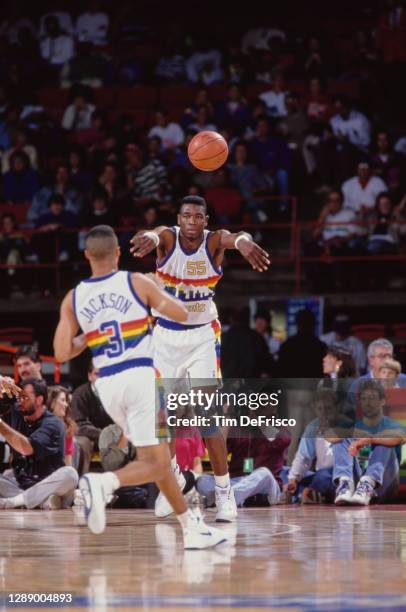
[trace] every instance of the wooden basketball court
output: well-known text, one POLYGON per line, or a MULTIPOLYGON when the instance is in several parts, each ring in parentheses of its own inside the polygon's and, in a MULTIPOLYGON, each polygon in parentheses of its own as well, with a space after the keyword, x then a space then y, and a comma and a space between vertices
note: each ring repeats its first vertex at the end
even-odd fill
MULTIPOLYGON (((381 609, 406 610, 406 512, 402 506, 377 506, 369 508, 301 507, 280 506, 270 509, 242 509, 237 525, 219 525, 231 537, 231 543, 203 551, 183 551, 180 530, 175 519, 156 521, 152 511, 109 511, 108 528, 102 536, 92 535, 72 510, 53 512, 18 510, 0 512, 1 547, 0 573, 3 610, 36 608, 102 611, 107 610, 221 610, 232 608, 251 612, 256 610, 353 611, 381 609), (72 593, 72 603, 57 606, 49 602, 32 604, 11 602, 8 593, 72 593)), ((207 522, 214 520, 214 511, 206 511, 207 522)))

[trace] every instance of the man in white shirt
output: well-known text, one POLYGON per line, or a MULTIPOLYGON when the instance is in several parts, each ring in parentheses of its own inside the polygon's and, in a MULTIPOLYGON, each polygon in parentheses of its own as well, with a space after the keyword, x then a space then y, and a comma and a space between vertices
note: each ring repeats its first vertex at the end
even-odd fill
POLYGON ((149 139, 155 136, 159 137, 161 141, 163 149, 173 149, 183 144, 184 140, 184 133, 179 124, 172 122, 168 122, 168 114, 166 110, 162 109, 158 109, 155 113, 155 125, 150 130, 148 134, 149 139))
POLYGON ((72 104, 69 105, 65 110, 62 121, 62 126, 65 130, 78 132, 87 129, 91 126, 91 121, 92 115, 95 110, 95 106, 88 103, 82 95, 77 95, 74 99, 72 104))
POLYGON ((282 75, 275 75, 273 86, 271 90, 265 92, 260 95, 260 99, 264 101, 267 107, 267 111, 270 116, 275 117, 283 117, 287 115, 287 111, 285 103, 286 96, 287 92, 284 88, 284 84, 282 75))
POLYGON ((52 65, 61 66, 70 60, 74 54, 74 42, 72 37, 61 31, 58 20, 55 16, 49 15, 46 19, 44 24, 45 30, 45 37, 41 40, 40 49, 42 58, 52 65))
POLYGON ((372 176, 369 163, 365 162, 360 162, 357 167, 357 175, 344 182, 342 186, 342 190, 344 197, 344 207, 352 210, 357 215, 360 220, 367 217, 371 212, 375 205, 376 199, 379 194, 388 190, 386 183, 380 177, 372 176))
POLYGON ((351 108, 349 101, 343 96, 337 96, 334 101, 334 106, 336 113, 330 120, 330 124, 333 130, 334 134, 338 139, 347 140, 355 146, 361 149, 366 150, 370 144, 371 140, 371 128, 370 123, 365 115, 351 108))
POLYGON ((186 72, 189 83, 202 83, 205 85, 209 85, 221 82, 223 80, 224 74, 221 65, 221 53, 217 49, 211 48, 203 48, 196 51, 186 62, 186 72))
POLYGON ((100 3, 98 0, 94 0, 89 3, 89 10, 78 17, 76 25, 76 34, 79 42, 90 42, 96 45, 103 45, 107 44, 107 37, 109 26, 109 18, 107 14, 100 10, 100 3))

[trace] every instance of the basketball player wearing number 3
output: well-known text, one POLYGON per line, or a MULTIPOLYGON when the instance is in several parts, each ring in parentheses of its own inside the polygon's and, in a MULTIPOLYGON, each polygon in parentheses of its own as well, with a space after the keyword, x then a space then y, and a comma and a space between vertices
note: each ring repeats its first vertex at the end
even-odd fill
MULTIPOLYGON (((135 257, 143 257, 157 248, 156 280, 167 292, 177 297, 187 306, 188 317, 185 323, 180 324, 153 311, 158 320, 153 333, 154 363, 163 379, 189 378, 196 388, 201 388, 196 379, 213 380, 213 385, 205 387, 204 392, 216 391, 220 377, 220 325, 214 300, 215 288, 222 276, 222 263, 226 249, 237 249, 256 271, 265 272, 270 264, 269 254, 253 241, 251 236, 245 232, 231 233, 224 229, 210 232, 206 229, 208 224, 207 206, 203 198, 196 196, 186 196, 182 201, 178 216, 178 226, 171 228, 161 226, 152 231, 140 231, 133 237, 131 251, 135 257)), ((230 522, 236 519, 237 510, 228 472, 226 445, 220 431, 216 431, 205 440, 216 480, 216 520, 220 522, 230 522)), ((161 492, 156 502, 155 513, 161 517, 169 515, 173 510, 161 492)), ((172 463, 180 488, 184 489, 185 481, 176 463, 174 439, 171 444, 172 463)))

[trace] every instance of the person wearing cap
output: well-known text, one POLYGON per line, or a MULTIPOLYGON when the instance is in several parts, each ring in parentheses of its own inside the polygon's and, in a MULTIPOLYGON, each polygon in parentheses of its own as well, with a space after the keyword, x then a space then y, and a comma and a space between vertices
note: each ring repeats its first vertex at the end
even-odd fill
POLYGON ((361 340, 352 335, 351 334, 351 321, 347 314, 343 313, 338 313, 335 317, 331 331, 320 336, 320 339, 328 345, 343 349, 351 354, 354 361, 357 373, 363 374, 366 370, 367 364, 367 359, 364 345, 361 340))

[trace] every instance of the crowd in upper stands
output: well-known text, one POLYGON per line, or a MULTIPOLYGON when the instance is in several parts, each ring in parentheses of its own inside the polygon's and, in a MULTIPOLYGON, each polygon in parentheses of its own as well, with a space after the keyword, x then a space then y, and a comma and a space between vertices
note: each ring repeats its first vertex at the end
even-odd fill
MULTIPOLYGON (((4 10, 0 27, 0 147, 1 161, 0 202, 11 204, 0 221, 0 261, 9 263, 77 260, 80 244, 72 232, 62 237, 57 255, 53 240, 61 231, 107 223, 130 230, 174 221, 178 197, 188 192, 206 195, 213 223, 261 223, 290 219, 290 194, 300 196, 299 216, 320 221, 316 230, 303 241, 308 256, 355 254, 396 254, 404 247, 406 130, 402 124, 398 86, 406 58, 406 8, 401 0, 392 0, 358 11, 356 31, 341 31, 314 15, 314 27, 300 30, 266 22, 267 26, 248 28, 243 22, 222 38, 188 23, 169 22, 165 36, 151 16, 149 20, 128 2, 114 10, 95 0, 75 12, 62 0, 43 12, 4 10), (229 162, 215 173, 197 172, 188 161, 186 150, 192 136, 201 130, 217 130, 227 139, 230 150, 229 162), (38 230, 32 241, 23 236, 19 226, 38 230), (270 195, 280 197, 276 202, 265 199, 270 195)), ((339 268, 334 276, 338 287, 342 286, 343 272, 339 268)), ((317 286, 317 273, 309 273, 317 286)))

